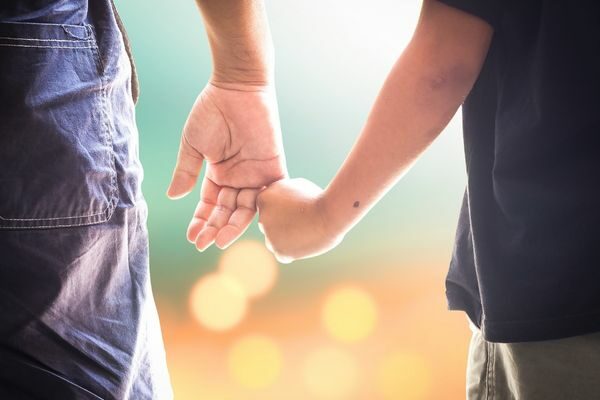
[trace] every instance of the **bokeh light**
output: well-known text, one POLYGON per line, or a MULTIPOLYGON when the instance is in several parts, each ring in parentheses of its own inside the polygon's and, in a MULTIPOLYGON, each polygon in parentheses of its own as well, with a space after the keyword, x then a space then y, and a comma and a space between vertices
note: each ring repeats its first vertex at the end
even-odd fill
POLYGON ((190 305, 191 313, 200 324, 209 329, 217 331, 223 331, 231 328, 235 326, 241 321, 245 314, 247 309, 247 299, 244 291, 240 285, 235 279, 223 274, 210 274, 199 280, 192 289, 190 296, 190 305))
POLYGON ((265 336, 253 334, 243 337, 235 342, 230 349, 228 356, 228 366, 231 376, 240 384, 245 387, 253 389, 259 389, 267 387, 273 383, 277 378, 281 371, 282 365, 282 357, 278 345, 271 339, 265 336))
POLYGON ((224 273, 236 279, 244 289, 248 297, 253 298, 263 294, 273 287, 276 279, 278 270, 276 261, 274 257, 265 247, 263 243, 253 240, 242 240, 231 245, 224 253, 220 259, 219 264, 219 270, 224 273))
MULTIPOLYGON (((136 111, 140 136, 139 149, 145 172, 143 191, 149 207, 150 256, 153 291, 156 297, 176 400, 319 400, 319 396, 310 391, 304 378, 305 362, 314 349, 339 345, 359 367, 358 378, 341 398, 345 400, 382 400, 384 390, 391 394, 385 398, 410 399, 410 386, 394 387, 394 362, 385 358, 392 350, 408 349, 426 362, 428 382, 419 386, 426 387, 422 400, 464 399, 464 377, 470 333, 463 314, 446 312, 443 286, 466 181, 460 115, 456 116, 445 131, 404 178, 365 217, 333 252, 276 269, 276 289, 242 313, 243 323, 228 323, 233 329, 216 334, 200 324, 190 290, 200 277, 214 272, 237 242, 223 252, 213 246, 200 254, 185 238, 185 231, 200 196, 200 185, 189 195, 173 203, 164 194, 170 180, 179 145, 180 133, 191 107, 212 72, 210 49, 196 3, 152 0, 115 0, 128 31, 141 81, 141 96, 136 111), (352 282, 372 295, 376 306, 376 322, 363 340, 339 342, 324 327, 323 299, 343 282, 352 282), (268 387, 258 391, 240 384, 230 370, 228 358, 235 340, 258 332, 276 341, 285 360, 277 379, 268 387)), ((378 0, 367 2, 356 0, 304 1, 280 0, 266 2, 275 46, 277 93, 288 169, 293 176, 305 176, 324 188, 339 168, 367 119, 369 110, 387 74, 403 48, 409 41, 423 1, 378 0)), ((263 244, 264 238, 254 221, 241 239, 263 244)), ((224 314, 227 302, 212 298, 208 307, 224 314)), ((248 272, 246 257, 242 263, 232 263, 248 272)), ((348 315, 353 319, 359 314, 354 309, 348 315)), ((330 377, 330 371, 324 371, 320 377, 330 377)), ((247 298, 248 287, 240 289, 247 298)))
POLYGON ((428 394, 430 383, 430 371, 423 357, 411 352, 406 352, 398 351, 392 353, 383 359, 378 371, 377 380, 377 387, 381 394, 385 400, 395 400, 399 399, 408 400, 420 400, 428 398, 428 394))
POLYGON ((357 362, 350 353, 334 347, 324 347, 313 351, 307 357, 303 366, 303 376, 307 388, 314 398, 323 399, 344 399, 350 396, 357 386, 357 380, 359 375, 357 362))
POLYGON ((325 327, 331 336, 343 342, 355 342, 365 338, 372 332, 377 320, 377 309, 374 301, 368 293, 359 287, 351 286, 345 286, 336 289, 327 296, 322 312, 322 320, 325 327))

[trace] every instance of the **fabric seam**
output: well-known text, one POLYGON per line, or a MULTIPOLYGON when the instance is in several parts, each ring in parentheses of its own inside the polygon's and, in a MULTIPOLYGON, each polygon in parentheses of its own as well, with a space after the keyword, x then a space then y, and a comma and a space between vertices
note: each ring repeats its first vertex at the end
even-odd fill
POLYGON ((0 39, 11 40, 35 41, 50 42, 65 42, 84 43, 88 43, 93 44, 93 40, 91 39, 54 39, 40 38, 22 37, 18 37, 0 36, 0 39))
POLYGON ((41 218, 7 218, 0 216, 0 222, 5 221, 6 225, 1 225, 0 229, 33 229, 81 226, 98 224, 107 221, 112 215, 117 202, 116 163, 113 146, 111 129, 108 123, 109 115, 107 108, 108 98, 108 83, 105 75, 106 69, 98 49, 95 33, 93 29, 90 25, 84 25, 90 36, 90 39, 79 41, 73 40, 73 42, 88 42, 93 43, 93 46, 37 46, 6 44, 0 44, 0 46, 46 48, 67 48, 71 49, 86 48, 91 48, 93 57, 95 59, 102 87, 100 95, 101 110, 103 123, 103 128, 100 134, 102 142, 107 148, 109 153, 111 166, 110 177, 110 189, 108 203, 105 208, 100 211, 90 214, 72 216, 41 218), (79 223, 52 223, 52 221, 72 220, 75 219, 84 219, 84 221, 79 223), (33 225, 19 226, 19 222, 24 223, 28 222, 33 225), (37 225, 45 221, 48 222, 44 225, 37 225), (92 217, 104 216, 96 220, 92 217), (9 225, 12 221, 15 225, 9 225))
POLYGON ((42 48, 63 49, 87 49, 94 48, 94 46, 56 46, 50 45, 46 46, 38 45, 28 45, 18 44, 0 43, 0 47, 14 47, 35 48, 42 48))

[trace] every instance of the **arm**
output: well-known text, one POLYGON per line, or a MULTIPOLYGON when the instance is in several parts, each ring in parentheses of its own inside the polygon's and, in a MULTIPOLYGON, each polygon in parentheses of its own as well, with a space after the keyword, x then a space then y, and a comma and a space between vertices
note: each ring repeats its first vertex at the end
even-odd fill
POLYGON ((213 71, 209 81, 196 100, 183 129, 177 161, 167 195, 173 199, 181 198, 191 192, 195 186, 203 164, 206 160, 206 170, 201 189, 200 199, 187 230, 187 239, 202 251, 214 243, 223 249, 239 237, 248 227, 256 213, 256 198, 262 187, 287 176, 282 145, 273 77, 273 49, 263 2, 259 0, 197 0, 205 22, 212 54, 213 71))
POLYGON ((336 245, 341 239, 397 181, 441 132, 460 106, 474 83, 485 59, 492 35, 492 28, 482 20, 433 0, 425 0, 418 25, 411 41, 392 69, 379 94, 361 134, 347 158, 325 191, 304 180, 286 180, 276 183, 262 193, 259 198, 260 222, 271 247, 281 260, 286 261, 319 254, 336 245), (294 221, 294 225, 283 225, 283 220, 294 221))
POLYGON ((196 0, 203 16, 212 54, 213 66, 212 83, 218 86, 228 87, 232 86, 237 87, 240 83, 244 85, 265 86, 273 83, 273 47, 263 1, 223 0, 196 0))

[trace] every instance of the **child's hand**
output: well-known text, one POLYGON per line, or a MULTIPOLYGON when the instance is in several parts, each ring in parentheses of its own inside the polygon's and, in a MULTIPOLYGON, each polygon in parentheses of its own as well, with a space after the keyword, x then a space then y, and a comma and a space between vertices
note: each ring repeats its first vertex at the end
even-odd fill
POLYGON ((323 190, 305 178, 279 180, 260 193, 257 200, 257 205, 259 212, 259 227, 265 235, 267 247, 272 251, 280 262, 288 263, 294 260, 318 255, 328 251, 340 243, 344 236, 342 232, 335 232, 328 223, 328 216, 323 205, 323 190))

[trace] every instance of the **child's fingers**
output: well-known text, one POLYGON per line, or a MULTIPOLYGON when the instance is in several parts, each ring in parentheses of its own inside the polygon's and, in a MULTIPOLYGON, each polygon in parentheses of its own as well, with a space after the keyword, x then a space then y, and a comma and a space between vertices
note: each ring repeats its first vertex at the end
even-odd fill
MULTIPOLYGON (((257 194, 255 202, 257 211, 258 211, 259 215, 261 214, 261 209, 263 209, 265 204, 268 197, 268 193, 267 191, 268 187, 259 190, 258 194, 257 194)), ((259 225, 260 223, 260 217, 259 219, 259 225)))
POLYGON ((271 243, 267 237, 265 235, 265 246, 269 251, 275 255, 275 252, 271 243))
POLYGON ((289 264, 293 262, 294 260, 294 258, 280 255, 281 254, 275 254, 276 259, 279 263, 284 264, 289 264))
POLYGON ((273 246, 267 237, 265 237, 265 245, 268 250, 273 254, 278 262, 282 264, 288 264, 294 261, 294 258, 282 255, 275 250, 274 250, 273 246))

